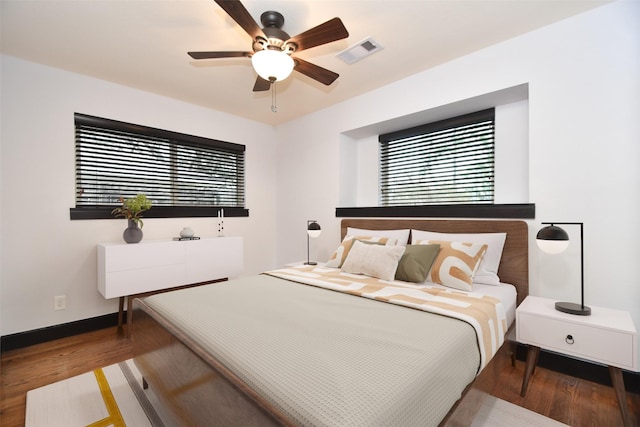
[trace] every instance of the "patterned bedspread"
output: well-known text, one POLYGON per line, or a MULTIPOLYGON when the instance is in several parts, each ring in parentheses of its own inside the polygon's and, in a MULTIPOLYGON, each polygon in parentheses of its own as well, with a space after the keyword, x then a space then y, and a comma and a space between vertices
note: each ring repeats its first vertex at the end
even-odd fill
POLYGON ((425 285, 417 285, 399 281, 386 281, 363 275, 344 273, 339 269, 310 266, 299 267, 270 271, 265 274, 288 280, 412 308, 459 319, 471 325, 476 333, 480 355, 480 365, 477 374, 485 367, 503 343, 507 327, 506 313, 503 304, 496 298, 476 293, 425 285))

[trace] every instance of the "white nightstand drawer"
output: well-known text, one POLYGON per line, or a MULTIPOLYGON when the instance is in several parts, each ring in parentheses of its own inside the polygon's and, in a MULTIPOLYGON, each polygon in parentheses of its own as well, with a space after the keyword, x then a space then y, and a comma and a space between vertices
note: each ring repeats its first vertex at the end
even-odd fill
POLYGON ((634 352, 633 345, 633 335, 618 331, 581 324, 576 324, 562 320, 552 319, 528 313, 519 313, 518 320, 518 340, 524 343, 595 361, 608 365, 629 369, 633 369, 634 365, 633 358, 634 352))

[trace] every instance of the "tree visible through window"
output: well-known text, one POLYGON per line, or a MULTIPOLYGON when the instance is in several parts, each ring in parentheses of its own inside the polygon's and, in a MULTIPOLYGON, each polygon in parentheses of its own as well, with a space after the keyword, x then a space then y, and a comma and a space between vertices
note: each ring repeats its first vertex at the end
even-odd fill
POLYGON ((76 142, 76 208, 91 208, 120 205, 119 198, 144 193, 153 201, 154 206, 181 207, 235 207, 244 208, 245 199, 244 178, 244 145, 236 144, 172 132, 78 114, 75 114, 76 142))
POLYGON ((380 206, 426 205, 433 204, 494 203, 494 129, 495 115, 494 108, 428 124, 379 136, 380 148, 380 206))

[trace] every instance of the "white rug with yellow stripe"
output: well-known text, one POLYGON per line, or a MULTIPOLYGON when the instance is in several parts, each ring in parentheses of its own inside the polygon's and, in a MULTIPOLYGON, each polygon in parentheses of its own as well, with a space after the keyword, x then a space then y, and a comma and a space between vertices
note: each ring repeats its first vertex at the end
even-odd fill
MULTIPOLYGON (((159 417, 149 400, 154 397, 142 388, 142 377, 131 359, 126 361, 32 390, 27 393, 26 416, 25 427, 95 427, 106 426, 125 427, 164 427, 173 425, 166 413, 164 420, 159 417)), ((560 427, 565 425, 536 413, 488 395, 470 427, 560 427)))
POLYGON ((129 426, 142 427, 163 425, 147 398, 142 388, 142 378, 132 359, 29 391, 27 397, 25 423, 25 427, 37 427, 110 426, 118 427, 129 426))

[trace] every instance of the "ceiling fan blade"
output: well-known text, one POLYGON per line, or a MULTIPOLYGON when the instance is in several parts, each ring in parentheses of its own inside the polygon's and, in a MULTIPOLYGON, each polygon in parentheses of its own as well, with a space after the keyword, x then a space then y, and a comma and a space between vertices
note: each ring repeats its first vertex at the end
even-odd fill
POLYGON ((348 32, 341 20, 342 19, 336 17, 324 23, 310 29, 289 39, 287 42, 293 42, 298 46, 296 50, 299 51, 325 44, 345 38, 349 36, 348 32))
POLYGON ((258 76, 254 85, 253 90, 254 92, 267 91, 269 90, 271 86, 271 82, 262 78, 258 76))
POLYGON ((295 63, 294 68, 295 70, 328 86, 332 84, 340 75, 329 70, 308 62, 298 58, 294 58, 295 63))
POLYGON ((194 59, 207 59, 220 58, 243 57, 249 57, 251 53, 250 52, 232 51, 225 52, 207 51, 201 52, 187 52, 189 56, 190 56, 194 59))
POLYGON ((259 36, 266 38, 263 31, 247 10, 239 0, 215 0, 216 3, 239 25, 255 40, 259 36))

